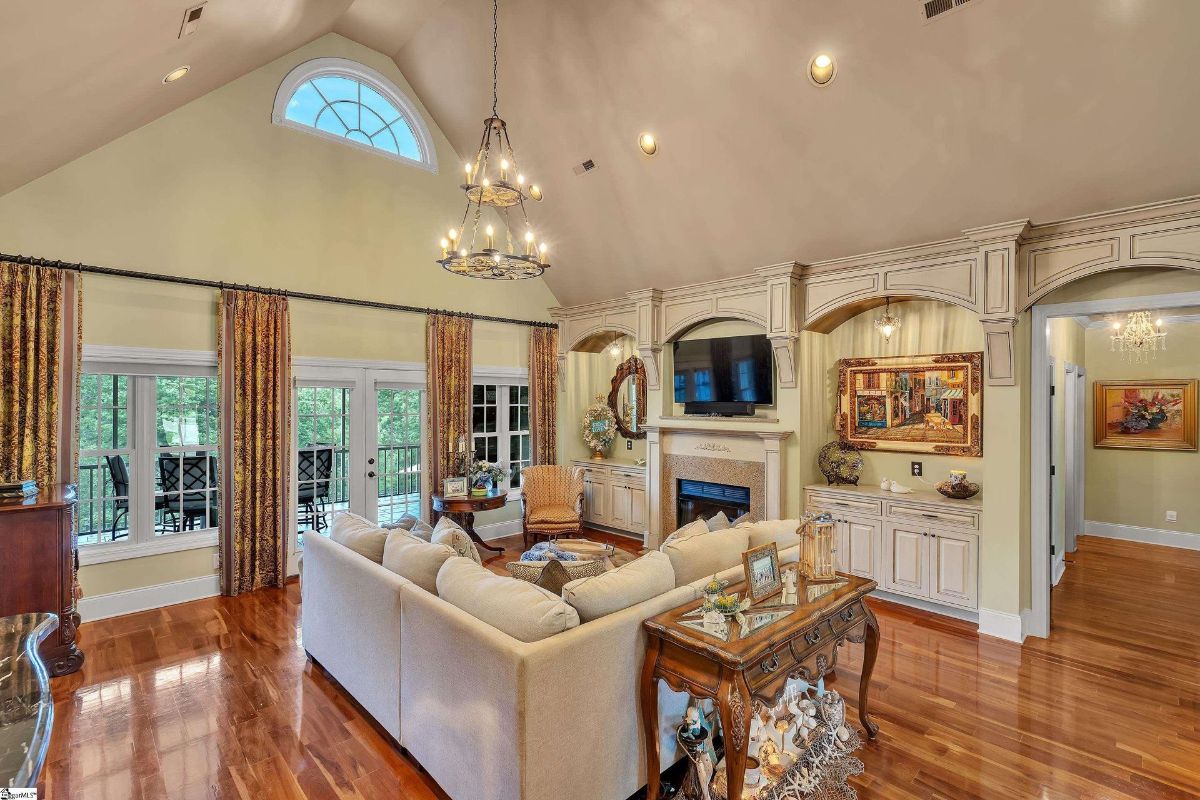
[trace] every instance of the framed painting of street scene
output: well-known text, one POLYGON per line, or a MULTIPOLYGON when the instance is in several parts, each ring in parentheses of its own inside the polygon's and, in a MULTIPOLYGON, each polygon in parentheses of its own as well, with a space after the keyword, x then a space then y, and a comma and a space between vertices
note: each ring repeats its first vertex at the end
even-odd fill
POLYGON ((838 362, 838 403, 835 423, 841 440, 858 449, 982 457, 982 352, 900 357, 843 359, 838 362))

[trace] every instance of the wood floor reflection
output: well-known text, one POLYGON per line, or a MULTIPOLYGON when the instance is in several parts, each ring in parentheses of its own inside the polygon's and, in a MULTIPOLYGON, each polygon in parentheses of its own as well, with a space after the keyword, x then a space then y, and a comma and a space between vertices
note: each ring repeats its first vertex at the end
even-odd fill
MULTIPOLYGON (((875 603, 883 638, 873 686, 873 710, 882 732, 861 752, 867 773, 855 782, 861 798, 1197 798, 1200 790, 1200 553, 1084 537, 1073 564, 1054 594, 1054 636, 1019 646, 975 635, 971 626, 886 603, 875 603)), ((41 795, 52 800, 158 798, 417 800, 446 797, 414 763, 400 754, 320 671, 307 664, 300 642, 298 585, 230 599, 216 598, 88 624, 80 629, 87 660, 81 673, 54 681, 56 725, 41 795)), ((856 687, 860 648, 844 648, 834 685, 856 687)), ((497 570, 520 550, 520 540, 505 540, 508 552, 489 561, 497 570)))

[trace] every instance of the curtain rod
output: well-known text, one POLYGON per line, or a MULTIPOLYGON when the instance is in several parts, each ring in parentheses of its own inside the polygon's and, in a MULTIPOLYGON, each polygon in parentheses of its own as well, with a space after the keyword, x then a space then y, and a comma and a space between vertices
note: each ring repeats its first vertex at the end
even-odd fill
POLYGON ((289 298, 411 313, 426 314, 435 313, 484 321, 533 327, 556 328, 557 323, 512 318, 358 299, 210 280, 153 273, 44 259, 36 257, 0 253, 0 260, 18 264, 61 269, 83 273, 161 282, 216 289, 233 289, 285 296, 289 298))

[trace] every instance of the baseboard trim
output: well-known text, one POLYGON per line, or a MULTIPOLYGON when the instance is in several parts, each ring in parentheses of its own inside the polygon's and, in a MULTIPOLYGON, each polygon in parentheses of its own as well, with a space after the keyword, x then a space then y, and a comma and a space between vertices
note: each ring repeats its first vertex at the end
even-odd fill
POLYGON ((78 609, 83 622, 88 622, 138 612, 215 596, 220 593, 219 575, 200 577, 89 597, 80 598, 78 609))
POLYGON ((1057 586, 1064 574, 1066 568, 1064 556, 1059 555, 1055 557, 1052 567, 1052 585, 1057 586))
POLYGON ((1191 550, 1200 550, 1200 534, 1188 532, 1085 520, 1085 534, 1093 536, 1154 544, 1191 550))
POLYGON ((523 524, 521 518, 516 519, 490 523, 485 525, 476 526, 476 532, 484 541, 489 541, 509 536, 522 534, 523 524))
POLYGON ((870 597, 876 597, 883 600, 944 616, 978 624, 978 614, 969 610, 945 605, 878 589, 871 593, 870 597))
POLYGON ((1025 623, 1024 614, 1015 614, 982 608, 979 611, 979 634, 985 635, 1017 643, 1023 642, 1025 635, 1025 623))

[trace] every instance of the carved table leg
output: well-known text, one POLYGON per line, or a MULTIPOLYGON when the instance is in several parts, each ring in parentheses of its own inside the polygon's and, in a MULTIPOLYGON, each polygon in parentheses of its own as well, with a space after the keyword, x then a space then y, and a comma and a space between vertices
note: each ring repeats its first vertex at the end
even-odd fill
POLYGON ((469 512, 463 515, 462 526, 476 545, 486 550, 497 553, 503 553, 504 547, 493 546, 483 541, 476 532, 474 526, 474 512, 469 512))
POLYGON ((876 738, 878 731, 878 725, 871 720, 869 714, 869 686, 879 647, 879 630, 878 623, 871 609, 863 604, 865 615, 864 644, 864 654, 859 691, 859 718, 870 739, 876 738))
POLYGON ((642 727, 645 741, 647 772, 647 785, 646 800, 658 800, 660 784, 660 762, 658 728, 658 683, 655 673, 656 666, 661 647, 661 640, 655 636, 648 636, 647 646, 642 670, 640 698, 642 727))
POLYGON ((722 676, 717 699, 724 740, 726 777, 729 797, 740 798, 740 788, 744 785, 751 712, 750 697, 748 688, 741 673, 722 669, 722 676))

